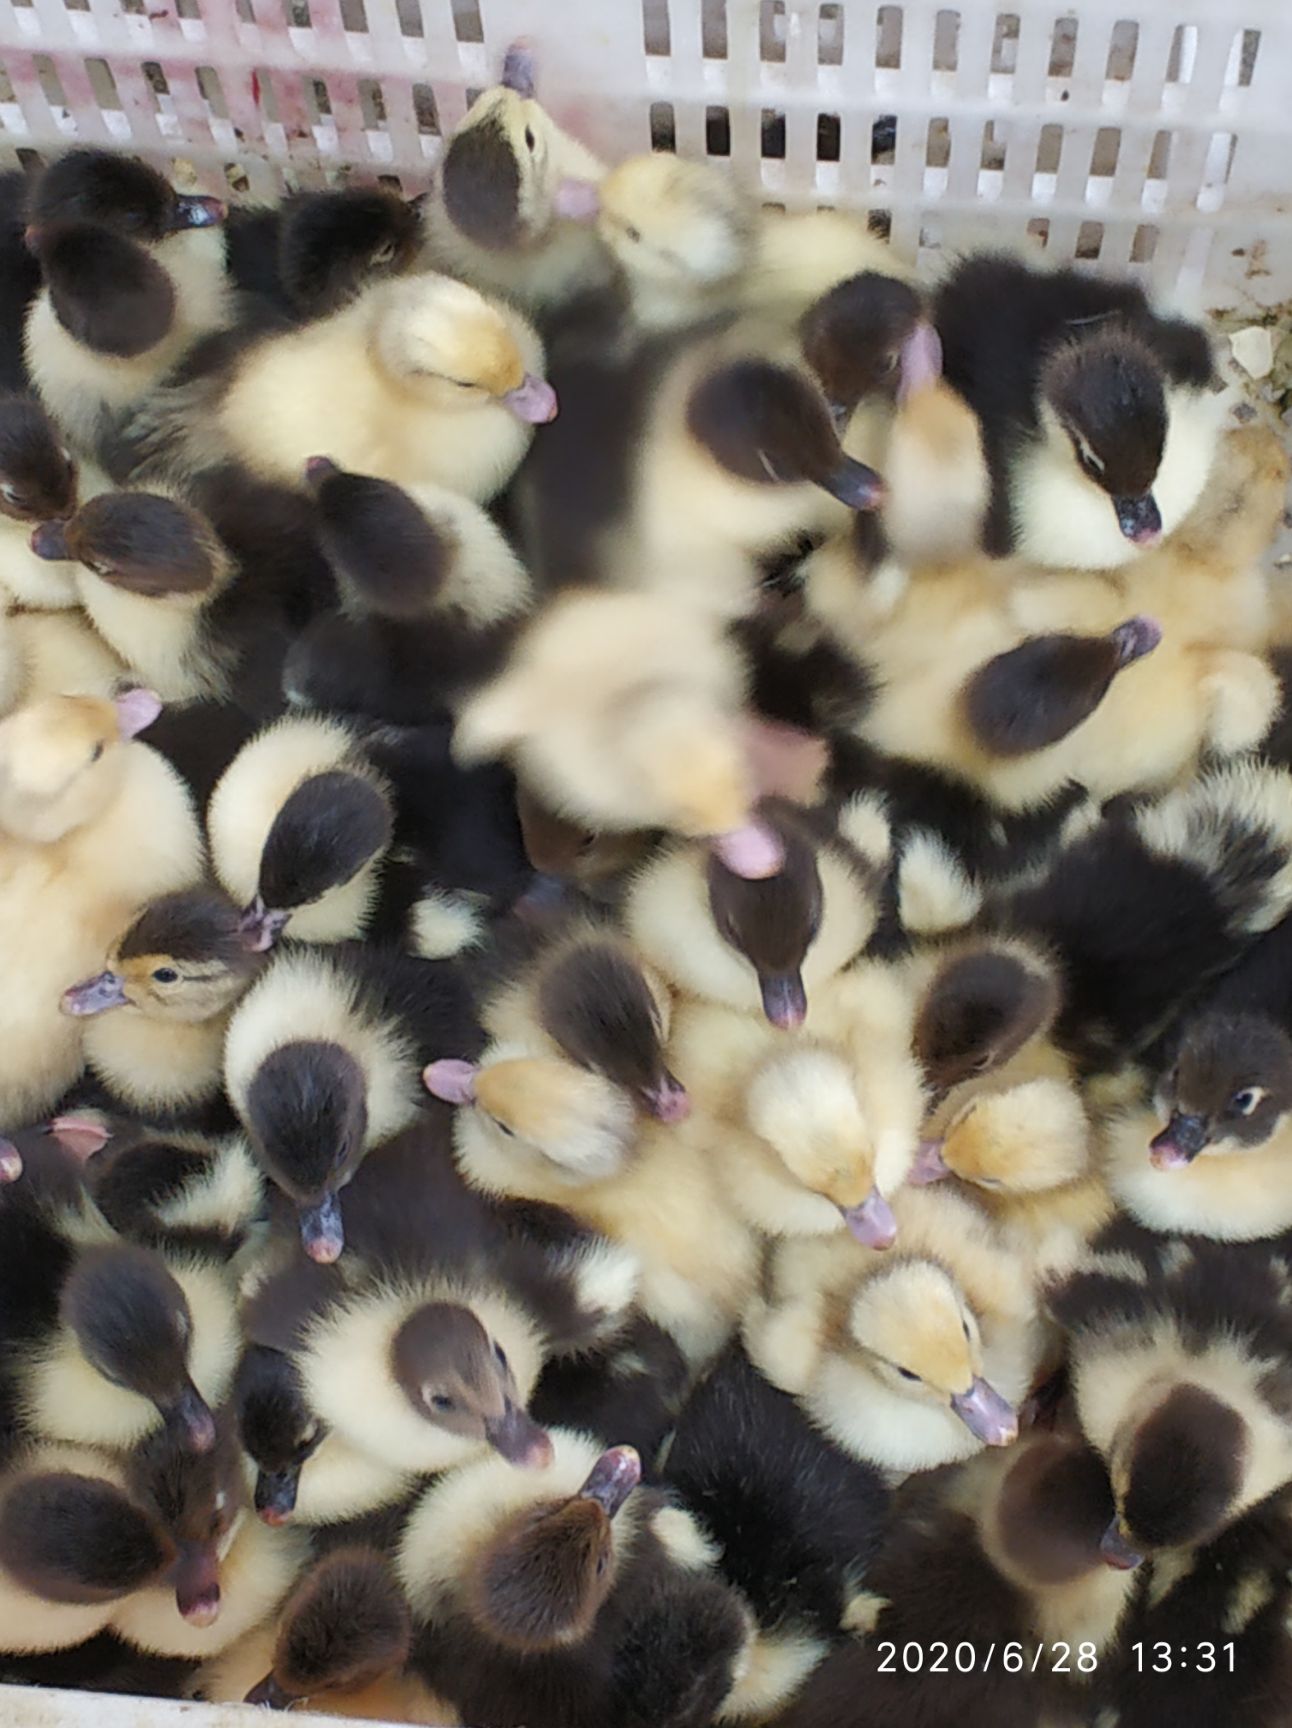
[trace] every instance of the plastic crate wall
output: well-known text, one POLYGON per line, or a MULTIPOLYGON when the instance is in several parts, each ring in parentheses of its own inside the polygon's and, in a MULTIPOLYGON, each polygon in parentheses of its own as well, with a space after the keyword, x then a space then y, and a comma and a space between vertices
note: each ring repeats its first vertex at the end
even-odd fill
POLYGON ((243 189, 251 198, 351 175, 391 177, 410 192, 424 188, 441 140, 496 71, 509 40, 527 34, 541 51, 541 97, 609 159, 656 144, 722 157, 769 201, 795 208, 830 202, 875 212, 903 253, 1030 234, 1056 255, 1135 269, 1214 305, 1275 304, 1292 294, 1292 0, 1111 0, 938 4, 933 0, 310 0, 0 0, 0 152, 10 159, 79 141, 131 148, 158 162, 186 158, 209 190, 243 189))

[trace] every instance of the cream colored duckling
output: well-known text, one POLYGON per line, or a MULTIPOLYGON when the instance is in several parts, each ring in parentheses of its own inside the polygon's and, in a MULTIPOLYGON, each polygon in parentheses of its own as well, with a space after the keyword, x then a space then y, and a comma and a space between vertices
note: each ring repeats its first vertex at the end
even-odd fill
POLYGON ((13 1126, 30 1121, 52 1106, 76 1077, 82 1062, 81 1026, 58 1012, 63 989, 99 966, 110 944, 144 901, 195 880, 201 865, 201 841, 187 792, 167 762, 131 738, 156 717, 160 705, 150 692, 132 691, 112 703, 87 697, 56 697, 19 709, 0 722, 0 871, 6 882, 0 905, 0 951, 10 983, 0 1021, 0 1122, 13 1126))
POLYGON ((128 677, 126 666, 79 610, 0 612, 0 713, 50 697, 70 695, 110 699, 128 677))
POLYGON ((609 277, 610 264, 592 226, 604 167, 591 152, 561 128, 535 99, 535 69, 532 52, 521 42, 507 52, 501 83, 479 95, 446 143, 425 210, 426 255, 431 265, 489 293, 496 293, 529 310, 558 305, 580 291, 599 286, 609 277))
POLYGON ((564 1061, 493 1045, 479 1065, 441 1061, 428 1066, 423 1078, 431 1093, 461 1106, 454 1127, 455 1156, 466 1179, 485 1193, 559 1205, 596 1230, 633 1251, 641 1266, 638 1303, 644 1313, 670 1332, 693 1366, 710 1359, 732 1333, 757 1274, 757 1251, 753 1233, 733 1209, 714 1160, 711 1130, 702 1119, 637 1125, 630 1095, 599 1076, 564 1061))
POLYGON ((529 446, 534 426, 554 418, 557 397, 544 378, 541 339, 518 311, 444 275, 426 274, 376 283, 332 316, 264 338, 243 349, 224 375, 158 395, 141 420, 139 436, 156 450, 163 471, 174 463, 173 444, 181 446, 180 462, 195 471, 233 457, 267 480, 303 487, 307 461, 323 447, 338 466, 406 486, 434 483, 483 503, 504 488, 529 446))
POLYGON ((749 1355, 773 1382, 792 1394, 839 1445, 897 1477, 972 1456, 984 1445, 1008 1445, 1017 1435, 1016 1408, 1029 1389, 1038 1357, 1037 1313, 1030 1280, 987 1219, 968 1202, 950 1193, 905 1189, 893 1199, 901 1249, 880 1255, 842 1238, 785 1240, 775 1246, 761 1297, 747 1311, 744 1332, 749 1355))

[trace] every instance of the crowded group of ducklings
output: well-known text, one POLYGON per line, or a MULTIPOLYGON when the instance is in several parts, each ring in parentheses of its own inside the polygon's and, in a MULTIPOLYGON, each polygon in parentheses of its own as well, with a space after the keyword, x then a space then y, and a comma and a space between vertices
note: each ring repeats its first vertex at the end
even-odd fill
POLYGON ((1122 282, 983 251, 918 282, 857 218, 762 211, 716 165, 652 153, 606 168, 538 104, 532 54, 520 44, 450 138, 424 198, 348 188, 230 212, 126 157, 80 149, 0 187, 0 1432, 0 1679, 480 1728, 882 1728, 1287 1727, 1292 1706, 1292 664, 1264 555, 1283 510, 1286 460, 1260 423, 1229 426, 1209 332, 1122 282))

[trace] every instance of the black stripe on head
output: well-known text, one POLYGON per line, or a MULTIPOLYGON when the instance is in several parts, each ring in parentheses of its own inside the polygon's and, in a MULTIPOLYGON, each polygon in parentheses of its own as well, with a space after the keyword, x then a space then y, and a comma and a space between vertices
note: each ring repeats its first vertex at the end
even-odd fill
POLYGON ((445 208, 452 222, 466 237, 482 248, 500 250, 516 244, 523 238, 520 211, 520 173, 515 154, 500 115, 495 114, 457 133, 450 141, 444 155, 441 176, 445 208))

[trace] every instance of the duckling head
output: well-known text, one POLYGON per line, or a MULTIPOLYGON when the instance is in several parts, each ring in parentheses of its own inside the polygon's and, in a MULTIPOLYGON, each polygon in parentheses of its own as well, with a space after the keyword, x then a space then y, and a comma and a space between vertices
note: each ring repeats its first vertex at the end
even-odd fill
POLYGON ((1117 1513, 1104 1533, 1101 1552, 1107 1564, 1132 1568, 1145 1555, 1161 1549, 1193 1546, 1212 1538, 1232 1518, 1241 1494, 1250 1444, 1248 1425, 1239 1411, 1209 1390, 1186 1382, 1155 1390, 1156 1401, 1146 1410, 1136 1409, 1113 1438, 1108 1461, 1117 1513))
POLYGON ((388 1562, 374 1550, 346 1547, 327 1555, 303 1577, 282 1609, 271 1672, 247 1694, 246 1703, 282 1708, 326 1692, 362 1687, 406 1666, 412 1643, 412 1624, 408 1605, 388 1562))
POLYGON ((597 221, 599 235, 629 277, 663 285, 704 289, 735 279, 749 261, 756 231, 757 211, 731 177, 712 164, 662 152, 631 157, 611 170, 600 183, 600 211, 597 221))
POLYGON ((882 480, 873 470, 849 457, 840 445, 830 411, 820 389, 801 371, 763 359, 745 358, 714 368, 693 387, 686 405, 686 426, 692 439, 722 471, 739 480, 760 487, 809 483, 820 487, 852 510, 876 509, 883 496, 882 480))
POLYGON ((171 1551, 147 1514, 112 1482, 68 1471, 43 1472, 19 1476, 0 1501, 0 1565, 15 1583, 51 1603, 88 1604, 110 1601, 144 1587, 166 1567, 171 1551))
POLYGON ((544 379, 528 372, 513 329, 498 307, 470 287, 451 278, 428 274, 386 285, 381 291, 374 333, 377 356, 393 378, 434 408, 450 413, 495 401, 524 422, 536 424, 552 420, 557 412, 556 393, 544 379))
POLYGON ((269 1054, 251 1079, 245 1103, 245 1120, 254 1153, 266 1174, 297 1207, 302 1244, 309 1258, 324 1264, 337 1260, 344 1248, 344 1231, 338 1193, 357 1168, 366 1149, 368 1124, 366 1080, 358 1060, 340 1044, 322 1040, 304 1040, 283 1044, 269 1054))
POLYGON ((564 949, 541 970, 537 992, 537 1014, 544 1028, 571 1061, 598 1074, 631 1095, 644 1110, 663 1121, 677 1121, 689 1114, 690 1102, 686 1090, 667 1068, 663 1047, 672 1008, 666 991, 620 941, 591 937, 564 949))
POLYGON ((509 1058, 482 1065, 446 1058, 428 1065, 422 1079, 430 1094, 460 1106, 474 1106, 497 1134, 508 1156, 534 1161, 546 1175, 574 1186, 613 1177, 626 1166, 634 1145, 636 1125, 632 1101, 625 1091, 600 1075, 558 1058, 509 1058))
POLYGON ((179 1445, 192 1453, 207 1453, 216 1445, 216 1429, 212 1414, 189 1374, 192 1321, 185 1295, 160 1258, 150 1250, 123 1243, 83 1248, 65 1283, 60 1300, 61 1314, 88 1362, 103 1378, 150 1401, 179 1445))
POLYGON ((885 1268, 864 1282, 852 1300, 847 1323, 852 1340, 866 1354, 875 1375, 892 1390, 921 1403, 946 1407, 985 1445, 1008 1446, 1018 1435, 1017 1413, 982 1375, 982 1350, 977 1320, 956 1283, 944 1268, 932 1261, 910 1260, 885 1268))
POLYGON ((552 1440, 529 1416, 520 1399, 512 1368, 501 1345, 491 1337, 472 1309, 458 1302, 430 1302, 415 1310, 400 1327, 391 1344, 391 1364, 394 1376, 412 1406, 422 1418, 451 1434, 486 1443, 519 1469, 543 1469, 552 1461, 552 1440))
POLYGON ((413 266, 421 246, 420 220, 415 206, 390 190, 358 187, 303 195, 284 211, 278 241, 278 268, 287 296, 301 312, 316 318, 339 308, 370 282, 402 274, 413 266))
POLYGON ((112 230, 89 222, 58 222, 26 230, 26 244, 39 261, 55 318, 73 340, 109 359, 134 359, 157 347, 172 332, 176 311, 176 289, 169 274, 142 245, 112 230))
POLYGON ((76 561, 112 586, 149 598, 166 598, 200 604, 224 586, 231 572, 231 560, 204 515, 168 496, 143 492, 114 492, 91 499, 66 522, 45 522, 31 535, 32 550, 41 558, 76 561))
POLYGON ((76 508, 77 467, 39 402, 19 394, 0 394, 0 514, 14 521, 38 523, 69 516, 76 508))
POLYGON ((1168 414, 1162 367, 1148 347, 1129 331, 1115 326, 1059 347, 1044 363, 1040 380, 1043 402, 1070 443, 1074 462, 1087 480, 1107 494, 1122 534, 1137 547, 1152 547, 1162 536, 1162 519, 1153 491, 1166 441, 1168 414))
POLYGON ((150 902, 120 937, 103 972, 64 991, 61 1012, 78 1018, 129 1005, 154 1020, 201 1024, 222 1013, 245 992, 262 962, 259 954, 248 944, 238 909, 215 889, 199 887, 176 891, 150 902))
POLYGON ((909 1180, 921 1185, 951 1175, 982 1188, 1019 1194, 1046 1191, 1081 1179, 1089 1170, 1090 1125, 1077 1092, 1065 1082, 1045 1078, 1023 1083, 1004 1092, 972 1098, 948 1125, 943 1139, 924 1142, 909 1180))
POLYGON ((176 1435, 164 1429, 142 1441, 127 1460, 127 1485, 154 1518, 176 1551, 165 1580, 174 1589, 177 1611, 190 1625, 208 1627, 219 1617, 221 1603, 220 1566, 244 1511, 244 1481, 235 1425, 226 1408, 216 1418, 214 1445, 198 1457, 179 1444, 176 1435))
POLYGON ((817 378, 837 423, 844 424, 861 401, 871 398, 897 399, 935 381, 941 371, 940 344, 932 325, 924 318, 922 298, 907 282, 868 270, 836 284, 804 313, 798 326, 804 358, 817 378))
POLYGON ((77 148, 60 156, 41 172, 35 184, 27 214, 36 226, 52 222, 83 222, 101 225, 138 242, 155 243, 183 230, 213 226, 223 222, 228 212, 222 201, 211 197, 179 193, 164 177, 138 159, 113 151, 77 148))
POLYGON ((1078 1437, 1051 1432, 1034 1432, 1006 1455, 1004 1475, 984 1512, 1009 1569, 1028 1582, 1043 1587, 1062 1585, 1091 1574, 1105 1561, 1104 1539, 1115 1510, 1107 1473, 1098 1454, 1078 1437))
POLYGON ((579 1491, 568 1500, 544 1502, 525 1510, 497 1530, 472 1569, 467 1607, 478 1624, 500 1643, 520 1652, 537 1652, 579 1643, 589 1632, 612 1589, 615 1576, 614 1522, 641 1479, 640 1459, 634 1449, 624 1446, 603 1453, 579 1491))
POLYGON ((936 971, 922 998, 914 1027, 913 1048, 934 1097, 944 1097, 954 1086, 1002 1066, 1034 1037, 1043 1035, 1053 1023, 1060 1003, 1059 987, 1052 968, 1040 955, 1016 946, 983 945, 954 954, 936 971))
POLYGON ((396 620, 424 619, 433 608, 458 548, 406 490, 383 479, 346 471, 321 455, 306 462, 306 482, 315 500, 320 538, 330 564, 342 582, 348 601, 361 611, 396 620))
POLYGON ((836 1050, 807 1043, 773 1057, 758 1070, 745 1097, 749 1127, 772 1147, 792 1176, 806 1188, 835 1204, 852 1235, 864 1245, 876 1249, 889 1248, 897 1236, 897 1223, 891 1208, 875 1183, 874 1147, 848 1064, 836 1050))
POLYGON ((256 1513, 267 1525, 276 1526, 286 1523, 295 1509, 301 1471, 320 1445, 328 1432, 306 1401, 298 1372, 289 1357, 276 1350, 254 1345, 248 1347, 239 1366, 234 1395, 242 1446, 258 1469, 253 1498, 256 1513))
POLYGON ((440 168, 440 186, 445 210, 452 224, 472 243, 488 251, 527 250, 545 242, 559 220, 590 222, 598 212, 597 185, 591 180, 561 174, 558 130, 544 108, 534 99, 533 64, 526 51, 513 48, 504 67, 504 83, 482 92, 446 145, 440 168))
POLYGON ((753 878, 733 871, 718 851, 711 854, 707 865, 709 906, 715 927, 725 942, 747 960, 757 974, 766 1019, 783 1030, 802 1025, 808 1006, 802 975, 804 961, 821 928, 824 911, 824 892, 813 840, 777 800, 764 800, 759 808, 760 820, 774 833, 784 860, 776 874, 753 878))
POLYGON ((0 833, 34 843, 50 844, 97 818, 107 809, 120 788, 127 767, 123 745, 158 718, 162 705, 151 692, 135 688, 110 701, 91 697, 53 696, 27 705, 0 720, 0 833))
POLYGON ((1158 1105, 1168 1117, 1167 1126, 1150 1141, 1150 1158, 1162 1170, 1185 1167, 1201 1154, 1220 1155, 1258 1148, 1270 1139, 1292 1109, 1292 1042, 1281 1028, 1264 1015, 1209 1012, 1196 1017, 1185 1030, 1174 1065, 1159 1088, 1158 1105))

